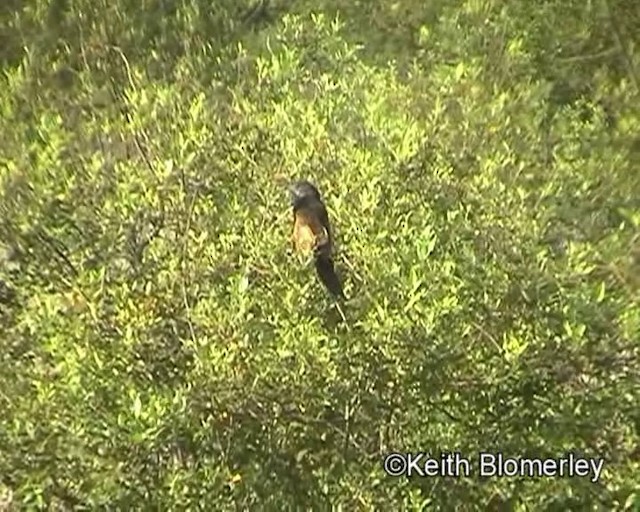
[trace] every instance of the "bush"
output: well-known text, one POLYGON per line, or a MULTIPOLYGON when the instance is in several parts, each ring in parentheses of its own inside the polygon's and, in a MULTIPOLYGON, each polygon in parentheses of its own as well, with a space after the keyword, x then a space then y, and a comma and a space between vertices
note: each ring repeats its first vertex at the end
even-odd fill
POLYGON ((637 56, 629 39, 640 27, 633 7, 619 2, 600 13, 575 3, 544 2, 534 10, 522 1, 508 8, 492 2, 430 2, 427 8, 404 1, 376 7, 331 1, 296 6, 226 2, 113 2, 108 6, 78 0, 7 7, 2 11, 4 76, 1 88, 0 307, 1 334, 0 494, 20 508, 174 508, 208 505, 216 509, 406 509, 476 507, 525 509, 619 509, 636 507, 639 439, 640 217, 637 56), (382 470, 383 455, 392 451, 462 452, 498 451, 510 456, 559 457, 569 450, 607 459, 598 485, 585 478, 390 478, 382 470), (291 215, 281 177, 310 177, 323 191, 338 235, 338 261, 350 300, 339 310, 306 267, 288 254, 291 215))

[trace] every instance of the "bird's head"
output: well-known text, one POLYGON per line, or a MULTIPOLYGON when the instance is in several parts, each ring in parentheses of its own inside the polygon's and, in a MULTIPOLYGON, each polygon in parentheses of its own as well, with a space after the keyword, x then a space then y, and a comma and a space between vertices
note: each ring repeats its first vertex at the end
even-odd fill
POLYGON ((315 186, 308 181, 303 180, 290 183, 288 188, 289 188, 291 203, 294 208, 300 206, 309 201, 317 201, 321 200, 319 192, 315 186))

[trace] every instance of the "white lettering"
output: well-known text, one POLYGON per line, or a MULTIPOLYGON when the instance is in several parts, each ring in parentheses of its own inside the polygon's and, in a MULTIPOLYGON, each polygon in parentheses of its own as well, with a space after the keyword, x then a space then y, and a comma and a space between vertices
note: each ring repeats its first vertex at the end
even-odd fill
POLYGON ((533 478, 540 477, 585 477, 590 476, 591 481, 595 483, 599 480, 605 461, 601 458, 586 458, 570 453, 563 457, 546 459, 534 458, 505 457, 501 452, 494 453, 480 452, 478 457, 479 463, 479 475, 485 477, 512 477, 516 476, 533 478))
POLYGON ((479 455, 480 467, 480 476, 485 476, 487 477, 496 476, 497 470, 496 459, 495 455, 489 453, 485 453, 481 452, 479 455))

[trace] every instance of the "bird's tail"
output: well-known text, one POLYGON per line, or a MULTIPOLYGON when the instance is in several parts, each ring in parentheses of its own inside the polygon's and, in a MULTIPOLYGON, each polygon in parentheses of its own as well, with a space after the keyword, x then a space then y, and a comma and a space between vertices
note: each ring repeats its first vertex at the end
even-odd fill
POLYGON ((322 283, 330 292, 333 295, 344 299, 345 297, 341 283, 335 271, 333 260, 330 257, 318 255, 315 260, 315 265, 317 273, 322 283))

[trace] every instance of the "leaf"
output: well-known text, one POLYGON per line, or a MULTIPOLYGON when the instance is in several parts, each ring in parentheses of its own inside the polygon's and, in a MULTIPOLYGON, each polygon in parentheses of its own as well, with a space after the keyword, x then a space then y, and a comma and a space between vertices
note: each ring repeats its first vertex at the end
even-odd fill
POLYGON ((132 409, 134 416, 136 419, 140 417, 141 416, 142 404, 141 400, 139 395, 136 395, 133 404, 132 409))

